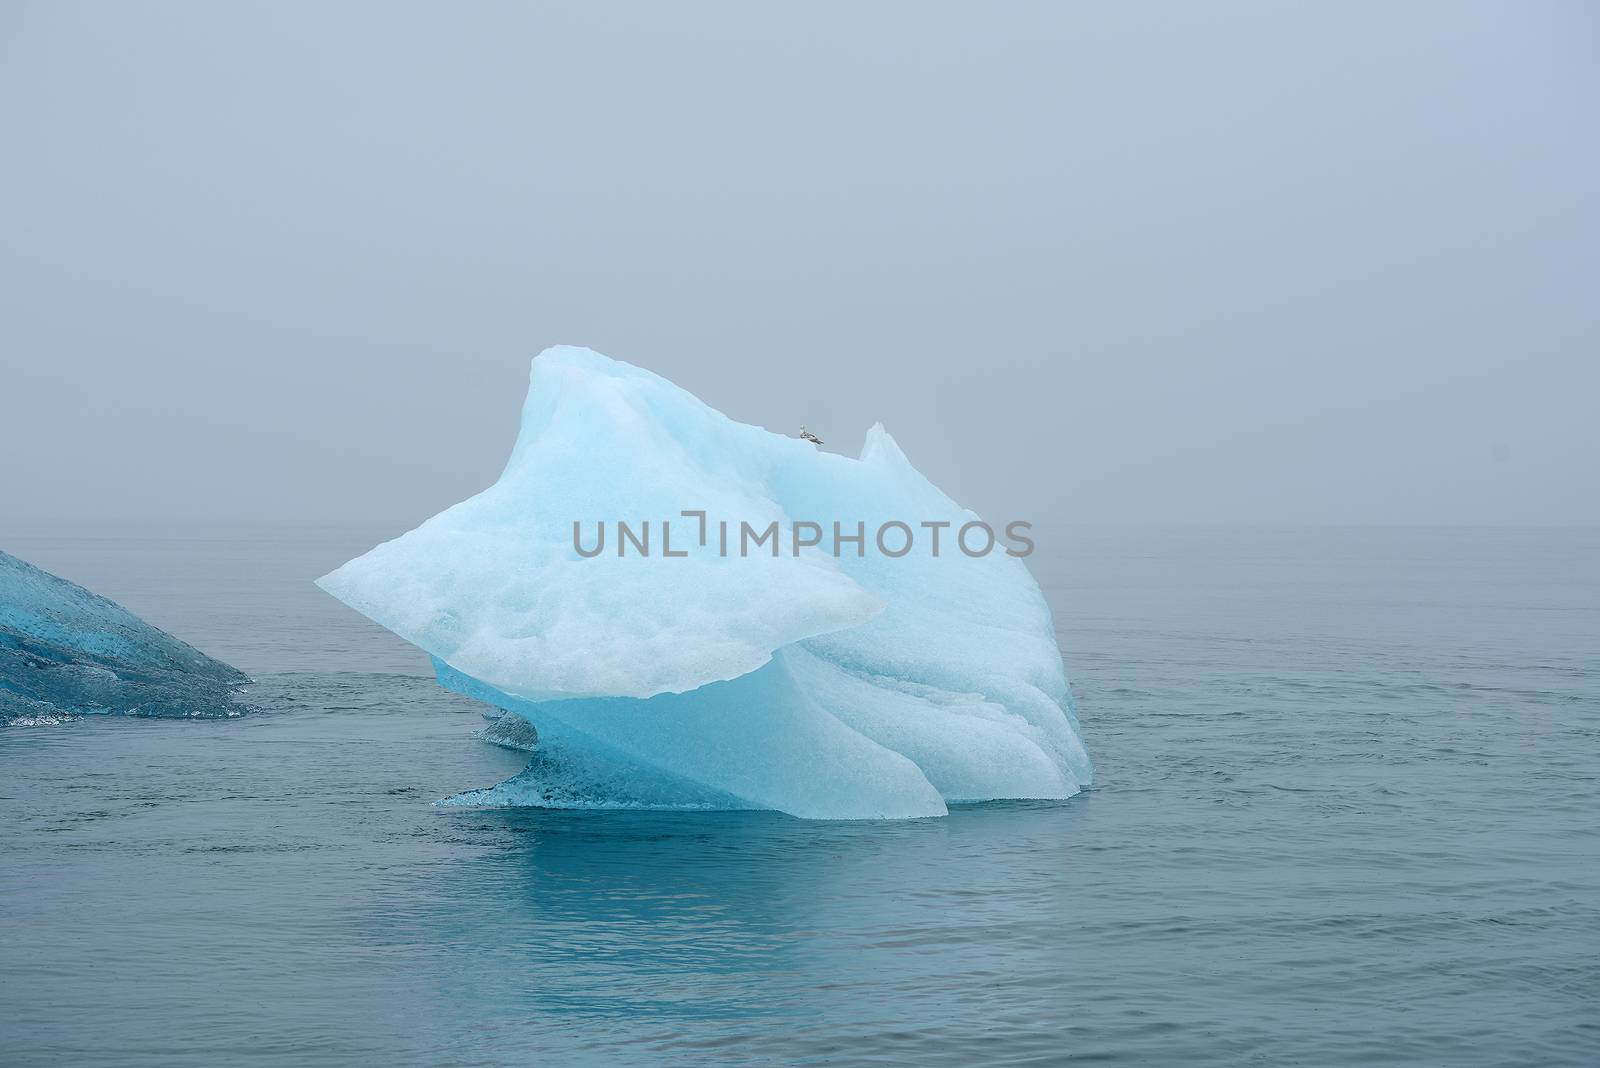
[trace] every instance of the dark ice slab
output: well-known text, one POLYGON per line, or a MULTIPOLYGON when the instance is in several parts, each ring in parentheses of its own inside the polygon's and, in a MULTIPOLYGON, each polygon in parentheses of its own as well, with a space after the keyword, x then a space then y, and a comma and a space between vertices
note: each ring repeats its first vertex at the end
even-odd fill
POLYGON ((250 681, 244 674, 148 624, 114 602, 0 551, 0 724, 43 721, 81 714, 119 714, 158 717, 230 717, 244 711, 236 700, 236 689, 250 681))

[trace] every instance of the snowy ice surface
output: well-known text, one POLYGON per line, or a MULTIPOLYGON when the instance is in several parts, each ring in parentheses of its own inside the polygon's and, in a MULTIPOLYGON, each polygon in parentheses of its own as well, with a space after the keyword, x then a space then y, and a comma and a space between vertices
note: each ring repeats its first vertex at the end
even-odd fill
POLYGON ((232 692, 249 680, 243 674, 150 625, 113 602, 0 551, 0 724, 48 723, 79 714, 107 713, 178 717, 220 717, 240 714, 232 692))
MULTIPOLYGON (((441 683, 525 719, 538 733, 529 769, 503 784, 454 799, 463 803, 572 807, 763 808, 815 819, 940 816, 950 801, 1070 797, 1092 778, 1048 609, 1024 564, 1000 550, 974 558, 953 549, 956 528, 974 519, 916 471, 881 425, 872 427, 859 460, 731 420, 660 377, 585 349, 558 346, 534 358, 519 438, 497 483, 318 580, 323 589, 431 654, 441 683), (875 550, 872 532, 889 521, 950 521, 937 557, 920 537, 909 554, 892 559, 875 550), (762 528, 777 520, 781 552, 717 553, 716 523, 762 528), (652 555, 616 553, 615 521, 652 525, 652 555), (602 519, 609 527, 605 552, 587 559, 574 549, 573 524, 580 521, 588 548, 602 519), (794 552, 791 534, 797 521, 817 522, 827 533, 821 546, 794 552), (864 522, 868 545, 832 555, 832 522, 851 532, 864 522), (708 513, 708 547, 698 546, 698 520, 679 518, 684 509, 708 513), (660 555, 663 519, 682 558, 660 555)), ((498 725, 499 741, 522 735, 498 725)))

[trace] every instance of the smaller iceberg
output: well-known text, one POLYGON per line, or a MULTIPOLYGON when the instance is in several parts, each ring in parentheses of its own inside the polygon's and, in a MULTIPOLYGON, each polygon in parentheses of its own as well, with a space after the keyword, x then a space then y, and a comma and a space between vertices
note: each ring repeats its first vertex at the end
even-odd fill
POLYGON ((231 717, 243 712, 235 701, 235 690, 250 681, 244 674, 152 626, 110 600, 0 551, 0 725, 54 722, 80 714, 118 714, 157 717, 231 717))

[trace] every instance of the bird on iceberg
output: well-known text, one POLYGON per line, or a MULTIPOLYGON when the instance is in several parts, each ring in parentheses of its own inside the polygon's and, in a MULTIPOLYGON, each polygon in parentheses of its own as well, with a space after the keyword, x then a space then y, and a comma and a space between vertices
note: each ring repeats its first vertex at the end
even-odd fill
POLYGON ((818 446, 822 445, 824 442, 815 435, 809 432, 804 424, 801 425, 799 436, 802 439, 808 441, 818 446))

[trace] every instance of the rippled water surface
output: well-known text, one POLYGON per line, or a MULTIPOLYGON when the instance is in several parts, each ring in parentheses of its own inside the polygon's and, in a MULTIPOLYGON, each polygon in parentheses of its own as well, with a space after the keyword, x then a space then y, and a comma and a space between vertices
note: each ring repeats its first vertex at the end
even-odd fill
POLYGON ((403 1065, 745 1063, 1434 1065, 1600 1063, 1600 531, 1217 529, 1072 530, 1045 543, 1032 563, 1053 604, 1099 783, 1073 801, 960 807, 944 820, 814 824, 769 814, 587 814, 439 810, 430 800, 515 773, 522 758, 471 739, 477 707, 434 686, 422 655, 320 594, 308 581, 393 530, 280 529, 5 530, 1 547, 105 594, 255 677, 257 714, 225 723, 100 719, 0 731, 0 1064, 403 1065))

